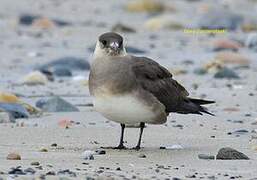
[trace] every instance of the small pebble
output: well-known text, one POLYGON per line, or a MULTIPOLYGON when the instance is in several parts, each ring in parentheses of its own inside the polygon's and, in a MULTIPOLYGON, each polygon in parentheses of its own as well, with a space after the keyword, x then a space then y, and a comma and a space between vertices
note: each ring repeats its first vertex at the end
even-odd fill
POLYGON ((94 156, 92 156, 96 153, 95 152, 90 150, 85 150, 87 151, 84 151, 82 155, 83 157, 83 159, 88 160, 94 160, 94 156))
POLYGON ((211 160, 215 159, 215 156, 211 155, 203 154, 198 154, 198 158, 200 159, 211 160))
POLYGON ((19 154, 15 153, 9 153, 7 156, 7 160, 21 160, 21 156, 19 154))
POLYGON ((45 174, 47 175, 49 175, 52 176, 50 175, 54 176, 57 174, 53 171, 50 171, 45 174))
POLYGON ((174 144, 176 145, 165 146, 161 146, 160 149, 174 150, 179 150, 184 149, 184 147, 180 145, 174 144))
POLYGON ((219 71, 214 74, 214 78, 221 79, 225 78, 230 79, 238 79, 240 78, 238 74, 234 71, 231 69, 225 67, 219 70, 219 71))
POLYGON ((35 71, 33 72, 32 72, 26 75, 21 79, 21 83, 27 85, 33 86, 38 85, 45 85, 48 81, 48 80, 47 76, 39 71, 35 71))
POLYGON ((27 174, 28 174, 32 175, 36 173, 36 171, 35 170, 31 168, 28 168, 23 171, 27 174))
POLYGON ((25 175, 26 174, 21 168, 21 166, 17 166, 19 167, 11 168, 11 169, 8 173, 8 174, 15 175, 25 175))
POLYGON ((138 157, 141 158, 146 158, 146 155, 144 154, 139 154, 138 157))
POLYGON ((42 152, 47 152, 49 151, 45 148, 43 148, 38 151, 42 152))
POLYGON ((96 150, 95 152, 97 153, 95 154, 102 155, 106 154, 106 151, 104 150, 96 150))
POLYGON ((32 162, 31 165, 34 166, 39 166, 41 164, 38 162, 32 162))
POLYGON ((51 143, 51 147, 57 147, 58 146, 57 143, 53 143, 52 145, 51 143))

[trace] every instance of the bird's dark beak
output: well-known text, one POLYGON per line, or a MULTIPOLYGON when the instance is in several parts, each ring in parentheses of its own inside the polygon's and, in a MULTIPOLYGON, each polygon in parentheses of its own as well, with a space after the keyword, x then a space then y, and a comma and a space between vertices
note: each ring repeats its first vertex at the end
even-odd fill
POLYGON ((113 42, 110 44, 110 48, 115 51, 117 51, 119 48, 119 44, 117 42, 113 42))

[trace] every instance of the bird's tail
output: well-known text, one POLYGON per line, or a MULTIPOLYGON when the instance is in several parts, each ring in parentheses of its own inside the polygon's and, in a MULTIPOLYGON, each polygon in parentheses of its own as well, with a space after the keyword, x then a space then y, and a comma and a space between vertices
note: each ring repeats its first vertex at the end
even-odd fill
POLYGON ((198 99, 190 98, 188 99, 195 105, 198 110, 198 113, 201 114, 202 114, 201 112, 214 116, 214 114, 210 113, 206 107, 200 105, 211 104, 215 103, 215 101, 211 101, 202 99, 198 99))
POLYGON ((181 107, 181 111, 177 112, 179 113, 186 114, 198 114, 202 115, 202 113, 204 113, 214 116, 214 114, 210 113, 206 107, 200 105, 211 104, 216 102, 214 101, 212 101, 200 99, 189 98, 185 100, 181 107))
POLYGON ((200 99, 189 98, 190 101, 196 104, 200 105, 211 104, 216 102, 214 101, 200 99))

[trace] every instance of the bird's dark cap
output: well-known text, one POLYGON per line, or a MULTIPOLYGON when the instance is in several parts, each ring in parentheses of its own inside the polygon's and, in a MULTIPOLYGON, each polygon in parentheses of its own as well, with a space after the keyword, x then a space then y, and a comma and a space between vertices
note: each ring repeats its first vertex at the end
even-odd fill
POLYGON ((123 37, 120 35, 116 33, 112 32, 109 32, 105 33, 99 36, 99 41, 103 43, 103 44, 108 43, 108 44, 113 41, 115 41, 122 44, 123 40, 123 37))

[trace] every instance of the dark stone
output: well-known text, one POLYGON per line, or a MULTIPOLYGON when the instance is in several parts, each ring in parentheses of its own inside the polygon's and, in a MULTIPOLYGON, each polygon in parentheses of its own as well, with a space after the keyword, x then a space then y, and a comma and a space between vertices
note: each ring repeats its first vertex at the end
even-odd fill
POLYGON ((48 71, 50 70, 44 69, 40 69, 40 72, 44 74, 45 76, 46 74, 47 79, 50 81, 54 81, 53 72, 48 71))
POLYGON ((187 176, 185 177, 187 178, 196 178, 196 175, 189 175, 187 176))
POLYGON ((231 69, 225 67, 223 68, 216 73, 215 72, 214 78, 218 78, 219 79, 223 78, 232 79, 237 79, 241 78, 237 75, 238 74, 231 69))
POLYGON ((234 120, 231 122, 236 123, 243 124, 245 122, 242 120, 234 120))
POLYGON ((198 154, 198 158, 201 159, 210 160, 214 160, 215 158, 215 156, 213 155, 202 154, 198 154))
POLYGON ((66 170, 61 170, 57 172, 57 175, 68 175, 72 177, 76 177, 77 176, 75 172, 68 170, 70 169, 64 169, 66 170))
POLYGON ((31 165, 34 166, 39 166, 41 164, 38 162, 32 162, 31 165))
POLYGON ((244 154, 243 153, 236 150, 232 148, 228 147, 224 148, 222 148, 219 150, 217 156, 216 154, 216 159, 223 160, 249 160, 249 157, 244 154))
POLYGON ((38 99, 40 100, 36 101, 35 105, 37 106, 35 107, 41 108, 41 110, 46 103, 47 101, 47 99, 38 99))
POLYGON ((173 127, 178 128, 183 128, 183 125, 179 124, 175 125, 173 125, 173 127))
POLYGON ((249 133, 249 131, 244 129, 239 129, 241 130, 237 130, 233 132, 232 133, 232 134, 239 135, 243 135, 247 133, 249 133))
POLYGON ((8 174, 15 175, 25 175, 26 174, 21 168, 21 166, 17 166, 19 167, 11 168, 11 169, 8 173, 8 174))
POLYGON ((194 74, 201 75, 203 75, 207 73, 207 71, 205 69, 201 68, 197 68, 194 70, 194 74))
POLYGON ((1 109, 11 114, 15 119, 20 118, 27 118, 29 117, 29 113, 22 105, 13 103, 0 103, 0 109, 1 109))
POLYGON ((36 102, 36 106, 46 112, 78 112, 79 110, 78 108, 61 98, 57 96, 55 96, 51 98, 46 100, 42 99, 36 102))
POLYGON ((37 15, 27 14, 22 14, 21 16, 20 14, 19 20, 19 24, 28 26, 32 24, 35 19, 39 18, 41 17, 37 15))
POLYGON ((58 67, 53 71, 53 73, 55 76, 66 77, 71 77, 72 75, 72 73, 69 69, 58 67))
POLYGON ((45 174, 49 176, 52 175, 53 176, 57 174, 53 171, 50 171, 45 174))
POLYGON ((58 69, 66 69, 72 72, 74 70, 82 70, 80 71, 89 70, 90 68, 90 64, 83 58, 74 57, 70 56, 66 56, 68 57, 64 57, 57 59, 55 59, 48 63, 40 66, 36 68, 42 72, 44 70, 49 70, 47 71, 53 72, 58 69))
POLYGON ((137 157, 142 158, 146 158, 146 155, 144 154, 139 154, 139 156, 137 157))
POLYGON ((36 171, 35 170, 31 168, 28 168, 23 171, 27 174, 31 174, 32 175, 36 173, 36 171))
POLYGON ((57 143, 53 143, 52 145, 51 143, 51 147, 57 147, 58 146, 57 143))
POLYGON ((106 154, 106 151, 104 150, 96 150, 95 152, 97 153, 95 154, 102 155, 106 154))
POLYGON ((60 27, 69 26, 73 24, 71 22, 63 21, 65 20, 56 19, 51 20, 58 26, 60 27))

